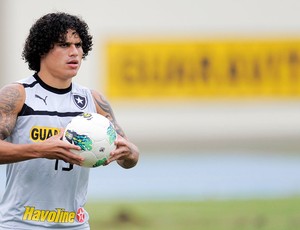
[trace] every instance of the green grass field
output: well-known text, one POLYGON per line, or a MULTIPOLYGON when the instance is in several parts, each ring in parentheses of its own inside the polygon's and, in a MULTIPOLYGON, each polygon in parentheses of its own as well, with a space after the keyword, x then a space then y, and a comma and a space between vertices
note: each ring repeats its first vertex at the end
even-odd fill
POLYGON ((236 200, 222 201, 174 202, 166 201, 144 202, 113 202, 111 203, 90 201, 86 206, 90 216, 90 220, 91 230, 102 230, 100 229, 110 230, 114 229, 131 230, 139 229, 146 230, 224 230, 289 230, 300 229, 300 197, 295 198, 260 200, 236 200))

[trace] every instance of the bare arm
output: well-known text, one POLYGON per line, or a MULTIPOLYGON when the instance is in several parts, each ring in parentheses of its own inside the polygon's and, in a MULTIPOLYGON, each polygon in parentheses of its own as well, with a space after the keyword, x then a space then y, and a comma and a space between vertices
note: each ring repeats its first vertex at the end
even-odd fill
POLYGON ((98 113, 104 116, 110 120, 113 123, 118 134, 119 135, 117 140, 115 143, 117 147, 116 150, 111 153, 111 157, 108 159, 107 164, 115 160, 119 163, 118 164, 124 168, 130 168, 134 167, 137 163, 139 158, 139 151, 137 147, 133 143, 129 141, 125 134, 123 130, 117 122, 114 115, 113 111, 109 103, 104 97, 104 96, 99 93, 95 91, 91 91, 94 98, 97 110, 98 113))
POLYGON ((52 137, 45 141, 40 143, 28 144, 14 144, 4 141, 12 132, 15 126, 18 114, 22 107, 24 103, 25 98, 25 94, 23 86, 19 84, 12 84, 7 86, 6 86, 0 90, 0 164, 12 163, 36 158, 60 159, 75 164, 82 165, 82 159, 74 154, 70 153, 70 149, 78 149, 78 147, 62 141, 60 139, 61 134, 52 137))
POLYGON ((14 84, 16 85, 9 85, 5 87, 0 90, 0 139, 3 140, 9 136, 13 129, 15 125, 18 112, 20 111, 24 102, 24 91, 20 85, 14 84))

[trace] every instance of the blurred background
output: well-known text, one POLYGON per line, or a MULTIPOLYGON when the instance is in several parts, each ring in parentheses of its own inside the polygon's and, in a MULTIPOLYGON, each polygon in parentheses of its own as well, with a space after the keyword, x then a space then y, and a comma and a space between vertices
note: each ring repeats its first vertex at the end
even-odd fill
MULTIPOLYGON (((280 1, 276 0, 141 0, 111 1, 95 0, 53 0, 49 1, 27 0, 0 0, 0 47, 1 51, 0 62, 1 86, 32 74, 21 58, 22 49, 30 27, 41 16, 50 12, 62 11, 81 16, 88 24, 94 39, 94 49, 82 64, 81 70, 74 80, 86 86, 103 92, 111 103, 117 119, 130 139, 141 149, 140 163, 134 168, 129 170, 120 169, 116 164, 91 170, 89 196, 94 199, 107 200, 184 200, 274 198, 300 195, 300 28, 299 1, 293 0, 280 1)), ((1 165, 1 195, 4 189, 5 167, 1 165)))

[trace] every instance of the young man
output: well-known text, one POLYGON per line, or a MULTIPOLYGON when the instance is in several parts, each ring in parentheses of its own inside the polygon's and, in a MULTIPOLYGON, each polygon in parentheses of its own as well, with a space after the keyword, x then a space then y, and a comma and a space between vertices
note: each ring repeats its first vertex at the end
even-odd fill
POLYGON ((112 153, 106 164, 116 161, 121 167, 130 168, 135 166, 139 157, 139 152, 137 147, 127 139, 117 122, 109 104, 101 94, 72 82, 73 77, 77 74, 82 61, 88 54, 92 47, 92 38, 89 34, 87 24, 81 19, 75 16, 64 13, 50 13, 40 18, 31 28, 24 47, 23 56, 30 69, 35 72, 32 76, 6 86, 0 90, 0 163, 7 164, 7 176, 6 189, 0 205, 0 229, 73 229, 89 229, 88 215, 84 208, 87 192, 89 169, 81 166, 83 159, 69 151, 80 147, 62 141, 62 129, 75 116, 84 112, 96 112, 105 116, 115 125, 118 135, 116 143, 117 148, 112 153))

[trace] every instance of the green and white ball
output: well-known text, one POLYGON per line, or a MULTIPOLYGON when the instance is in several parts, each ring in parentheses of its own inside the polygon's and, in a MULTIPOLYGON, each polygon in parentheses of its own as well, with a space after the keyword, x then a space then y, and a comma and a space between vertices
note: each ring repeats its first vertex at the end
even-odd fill
POLYGON ((105 117, 99 114, 95 113, 83 113, 73 118, 68 124, 65 128, 63 140, 81 147, 81 151, 71 150, 72 152, 81 156, 84 158, 83 167, 94 168, 103 165, 108 158, 111 151, 115 150, 116 147, 114 143, 117 137, 116 131, 112 123, 105 117))

